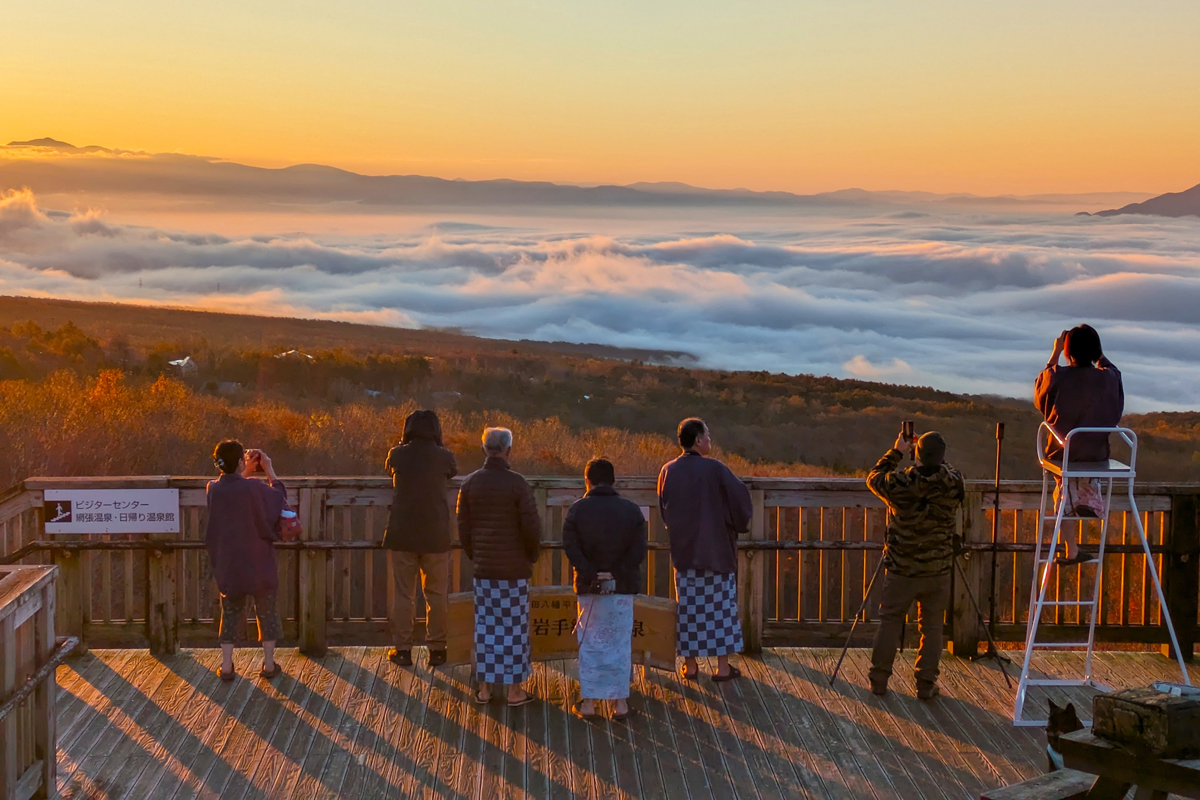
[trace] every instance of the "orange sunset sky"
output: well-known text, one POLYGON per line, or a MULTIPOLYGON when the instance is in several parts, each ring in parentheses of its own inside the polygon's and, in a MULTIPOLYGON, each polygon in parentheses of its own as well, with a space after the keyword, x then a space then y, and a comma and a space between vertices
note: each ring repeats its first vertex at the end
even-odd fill
POLYGON ((812 192, 851 187, 989 193, 1181 190, 1200 181, 1200 47, 1200 4, 1192 0, 1041 2, 673 2, 476 2, 223 2, 155 3, 114 0, 101 6, 71 0, 54 4, 6 3, 0 34, 0 140, 50 136, 76 144, 213 155, 266 167, 317 161, 363 172, 587 182, 684 181, 698 185, 812 192))

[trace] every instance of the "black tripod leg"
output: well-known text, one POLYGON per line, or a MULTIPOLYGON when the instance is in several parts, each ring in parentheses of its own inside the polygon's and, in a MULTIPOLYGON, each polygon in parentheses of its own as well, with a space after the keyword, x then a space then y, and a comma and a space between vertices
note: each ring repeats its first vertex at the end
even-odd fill
POLYGON ((829 679, 829 685, 832 686, 839 672, 852 640, 853 634, 866 606, 869 601, 872 589, 880 572, 883 567, 883 559, 881 558, 864 595, 863 599, 853 621, 852 626, 843 647, 837 663, 829 679))
POLYGON ((994 653, 999 667, 1006 681, 1007 687, 1011 689, 1012 685, 1011 681, 1004 666, 1004 662, 1009 660, 1000 654, 991 632, 985 624, 980 609, 968 582, 965 573, 957 557, 954 557, 954 563, 963 582, 966 593, 977 616, 979 626, 983 628, 987 636, 989 646, 994 653))

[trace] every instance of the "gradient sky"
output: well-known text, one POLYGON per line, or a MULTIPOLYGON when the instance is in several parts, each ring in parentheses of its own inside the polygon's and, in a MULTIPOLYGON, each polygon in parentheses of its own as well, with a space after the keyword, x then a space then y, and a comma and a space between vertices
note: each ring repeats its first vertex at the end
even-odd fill
POLYGON ((1122 190, 1179 191, 1200 182, 1200 3, 1193 0, 1054 2, 868 2, 482 1, 321 3, 293 1, 68 2, 4 4, 0 27, 0 140, 51 136, 76 144, 206 154, 267 166, 316 161, 366 172, 593 182, 679 180, 700 185, 808 192, 846 188, 1022 193, 1122 190))

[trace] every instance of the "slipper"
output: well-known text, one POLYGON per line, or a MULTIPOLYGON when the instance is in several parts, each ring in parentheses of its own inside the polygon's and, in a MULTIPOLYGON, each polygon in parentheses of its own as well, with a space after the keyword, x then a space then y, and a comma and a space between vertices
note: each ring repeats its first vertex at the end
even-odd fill
POLYGON ((595 711, 593 705, 593 712, 590 714, 584 714, 580 709, 580 703, 573 703, 572 709, 576 715, 585 720, 590 720, 598 718, 600 715, 595 711))
POLYGON ((515 702, 511 701, 507 701, 508 707, 515 708, 530 704, 536 699, 533 695, 527 693, 524 698, 515 702))
POLYGON ((264 667, 260 669, 259 676, 264 679, 270 680, 279 676, 282 672, 281 666, 277 663, 275 663, 272 670, 269 671, 264 667))
POLYGON ((478 705, 485 705, 489 703, 493 696, 489 695, 486 699, 481 696, 481 690, 476 690, 473 694, 473 698, 474 702, 478 705))
POLYGON ((680 676, 683 680, 692 681, 696 680, 699 674, 698 669, 696 671, 688 672, 685 667, 678 672, 680 676))
POLYGON ((616 721, 623 721, 628 719, 636 714, 635 710, 631 706, 625 713, 621 714, 613 714, 612 719, 616 721))
POLYGON ((236 670, 226 673, 219 668, 216 673, 222 682, 231 682, 236 679, 237 675, 236 670))
POLYGON ((736 666, 730 665, 729 667, 729 671, 726 675, 714 674, 711 676, 712 682, 725 682, 733 680, 742 676, 742 674, 736 666))
POLYGON ((1098 560, 1098 552, 1088 552, 1081 548, 1074 557, 1060 556, 1055 557, 1054 561, 1055 565, 1062 566, 1073 566, 1098 560))

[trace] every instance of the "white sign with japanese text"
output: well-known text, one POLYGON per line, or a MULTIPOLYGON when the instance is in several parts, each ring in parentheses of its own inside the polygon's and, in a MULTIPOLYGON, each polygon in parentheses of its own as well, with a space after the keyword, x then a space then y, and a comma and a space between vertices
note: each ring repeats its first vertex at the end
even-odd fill
POLYGON ((44 514, 46 534, 158 533, 180 533, 179 489, 46 489, 44 493, 44 514))

